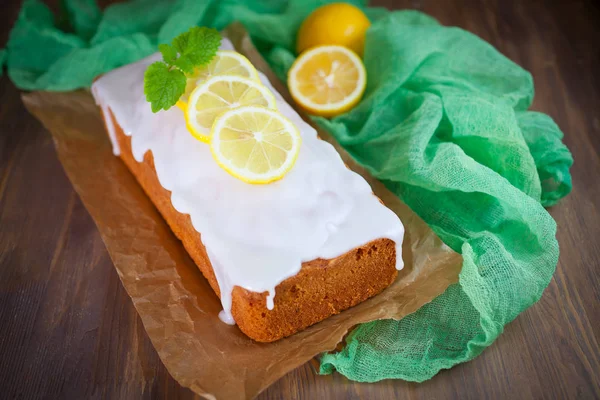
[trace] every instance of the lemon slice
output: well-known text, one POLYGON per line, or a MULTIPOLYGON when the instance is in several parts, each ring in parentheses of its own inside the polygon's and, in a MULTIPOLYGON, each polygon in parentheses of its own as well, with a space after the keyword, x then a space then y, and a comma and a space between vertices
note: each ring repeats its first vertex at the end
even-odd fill
POLYGON ((272 109, 276 109, 276 100, 273 94, 262 84, 251 79, 235 76, 222 75, 212 77, 196 88, 190 95, 185 114, 187 126, 191 133, 198 139, 205 142, 209 141, 210 130, 216 117, 222 113, 232 108, 248 105, 255 105, 264 106, 272 109))
POLYGON ((247 106, 229 110, 218 117, 212 128, 210 145, 213 156, 218 164, 229 173, 235 177, 248 183, 259 184, 266 184, 282 178, 293 166, 299 153, 301 142, 300 134, 296 126, 289 120, 276 111, 258 106, 247 106))
POLYGON ((366 85, 366 72, 361 60, 356 53, 342 46, 319 46, 308 50, 300 55, 291 68, 288 74, 288 85, 292 96, 297 103, 311 114, 328 117, 338 115, 349 110, 359 102, 364 92, 366 85))
POLYGON ((193 74, 187 76, 185 92, 181 97, 177 104, 184 112, 186 108, 188 99, 192 91, 201 83, 213 76, 224 75, 229 75, 245 77, 259 81, 258 73, 249 60, 238 52, 227 50, 219 50, 211 62, 206 66, 196 69, 193 74))

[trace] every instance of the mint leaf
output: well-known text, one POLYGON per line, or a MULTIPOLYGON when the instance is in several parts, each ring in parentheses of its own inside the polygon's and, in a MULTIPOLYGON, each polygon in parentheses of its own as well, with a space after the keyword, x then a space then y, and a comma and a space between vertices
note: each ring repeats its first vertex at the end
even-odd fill
POLYGON ((174 64, 185 72, 189 73, 193 72, 194 67, 202 66, 209 63, 216 53, 220 45, 221 37, 218 31, 214 29, 203 27, 195 27, 173 39, 173 46, 179 54, 179 57, 174 64))
POLYGON ((172 64, 187 74, 192 74, 194 71, 194 63, 186 57, 180 57, 172 64))
POLYGON ((155 113, 162 109, 167 110, 174 105, 185 91, 186 81, 185 75, 179 70, 175 69, 170 69, 168 65, 163 62, 158 61, 150 65, 146 70, 144 76, 144 91, 147 101, 151 103, 152 111, 155 113))
POLYGON ((163 58, 163 62, 155 62, 148 67, 144 76, 144 91, 147 101, 151 103, 152 112, 157 112, 162 109, 167 110, 174 105, 185 91, 186 81, 185 73, 193 73, 195 68, 208 64, 216 54, 220 45, 221 35, 214 29, 203 27, 194 27, 174 38, 172 44, 162 44, 158 46, 163 58))
POLYGON ((163 57, 164 62, 170 65, 173 65, 177 58, 177 50, 172 46, 168 44, 159 44, 158 47, 163 57))

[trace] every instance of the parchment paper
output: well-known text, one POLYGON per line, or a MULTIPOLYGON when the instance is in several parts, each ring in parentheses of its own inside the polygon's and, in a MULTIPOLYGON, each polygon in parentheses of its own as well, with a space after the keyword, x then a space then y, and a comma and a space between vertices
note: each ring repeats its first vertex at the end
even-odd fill
MULTIPOLYGON (((373 320, 391 318, 399 319, 429 302, 457 280, 463 258, 442 243, 426 224, 393 194, 361 168, 336 144, 338 150, 349 167, 364 176, 384 203, 399 215, 406 228, 405 241, 403 247, 405 265, 394 284, 379 295, 290 337, 268 344, 254 342, 239 331, 237 327, 224 324, 217 318, 222 305, 203 276, 123 163, 114 156, 99 112, 90 94, 84 90, 66 93, 33 92, 22 96, 25 106, 52 134, 59 158, 68 176, 96 224, 123 284, 142 320, 148 335, 167 369, 180 384, 207 398, 239 399, 252 398, 289 371, 303 364, 321 352, 333 350, 353 325, 373 320)), ((245 54, 257 68, 266 73, 279 91, 289 100, 288 92, 272 73, 252 45, 240 25, 229 27, 225 32, 239 51, 245 54)), ((318 131, 322 139, 335 143, 325 131, 318 131)))

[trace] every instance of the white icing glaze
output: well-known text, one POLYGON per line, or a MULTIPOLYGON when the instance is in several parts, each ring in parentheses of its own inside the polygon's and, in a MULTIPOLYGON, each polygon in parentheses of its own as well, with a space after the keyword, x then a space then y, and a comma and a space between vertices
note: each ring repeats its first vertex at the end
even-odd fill
POLYGON ((219 312, 218 316, 221 321, 229 325, 235 325, 235 321, 233 318, 233 317, 230 312, 226 312, 225 309, 224 309, 219 312))
MULTIPOLYGON (((266 185, 251 185, 236 179, 220 168, 211 156, 209 146, 197 140, 187 131, 183 113, 176 107, 153 114, 143 94, 143 75, 147 66, 161 57, 158 53, 138 62, 109 72, 95 82, 92 91, 106 118, 115 154, 119 153, 111 120, 108 114, 108 107, 126 135, 131 136, 132 154, 139 163, 147 151, 152 150, 157 176, 162 186, 171 192, 171 202, 177 211, 190 215, 194 228, 200 232, 220 288, 223 311, 218 315, 225 323, 234 323, 231 313, 231 291, 235 285, 259 293, 268 292, 266 301, 269 310, 274 308, 275 287, 284 280, 297 274, 305 261, 334 258, 375 239, 388 238, 395 242, 397 269, 403 268, 401 248, 404 232, 403 225, 395 214, 380 203, 365 180, 345 166, 340 156, 331 145, 318 139, 316 133, 273 88, 265 76, 260 74, 261 81, 276 95, 279 111, 298 126, 303 139, 298 159, 294 167, 282 180, 266 185)), ((231 43, 225 40, 222 49, 232 49, 231 43)))
POLYGON ((274 308, 274 302, 275 290, 273 289, 274 290, 269 290, 266 299, 266 305, 268 310, 273 310, 274 308))

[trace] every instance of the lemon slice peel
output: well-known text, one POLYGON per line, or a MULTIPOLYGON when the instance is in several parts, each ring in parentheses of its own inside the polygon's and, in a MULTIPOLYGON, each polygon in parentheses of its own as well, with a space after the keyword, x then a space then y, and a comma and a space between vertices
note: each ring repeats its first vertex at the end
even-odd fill
POLYGON ((211 131, 210 150, 217 164, 231 175, 247 183, 254 184, 268 184, 283 178, 293 167, 297 159, 301 145, 301 135, 295 124, 276 111, 262 106, 244 106, 229 110, 217 117, 211 131), (236 127, 236 122, 242 126, 236 127), (237 156, 238 160, 231 160, 237 156), (264 171, 255 171, 262 168, 264 171))
POLYGON ((261 83, 251 79, 237 76, 222 75, 211 77, 199 86, 191 94, 185 112, 186 125, 193 136, 204 142, 208 142, 210 138, 210 131, 216 117, 220 114, 230 109, 246 105, 260 105, 273 109, 277 108, 276 98, 270 90, 261 83))
POLYGON ((288 87, 293 98, 300 106, 312 114, 329 117, 341 114, 355 106, 360 100, 366 87, 367 76, 366 71, 359 56, 353 51, 342 46, 330 45, 311 48, 300 55, 288 72, 288 87), (327 97, 324 101, 315 101, 315 97, 322 98, 326 93, 327 97), (341 98, 337 100, 331 100, 332 95, 341 98))

